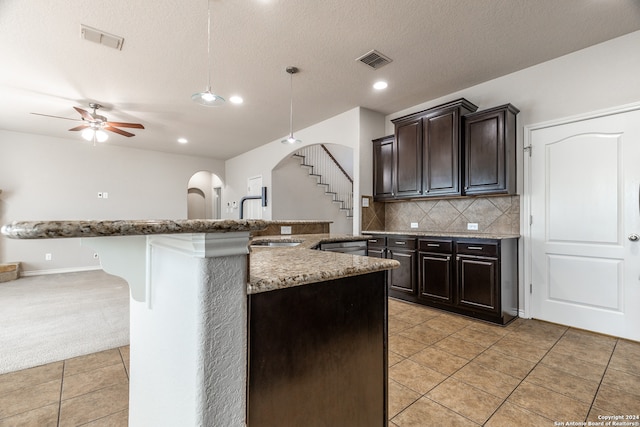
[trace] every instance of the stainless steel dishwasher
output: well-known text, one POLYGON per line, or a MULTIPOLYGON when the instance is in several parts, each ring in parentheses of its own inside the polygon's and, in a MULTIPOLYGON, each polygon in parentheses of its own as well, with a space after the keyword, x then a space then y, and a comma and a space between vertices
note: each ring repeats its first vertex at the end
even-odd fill
POLYGON ((327 251, 345 253, 353 255, 358 255, 367 256, 367 241, 365 240, 363 241, 346 241, 342 242, 320 243, 319 249, 323 251, 327 251))

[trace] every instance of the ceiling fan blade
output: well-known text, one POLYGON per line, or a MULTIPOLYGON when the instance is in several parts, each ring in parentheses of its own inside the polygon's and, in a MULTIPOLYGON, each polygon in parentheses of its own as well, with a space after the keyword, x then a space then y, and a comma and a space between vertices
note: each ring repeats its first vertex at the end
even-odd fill
POLYGON ((83 124, 73 128, 69 129, 69 131, 79 131, 90 127, 91 126, 87 124, 83 124))
POLYGON ((94 119, 87 111, 77 107, 73 107, 82 117, 84 119, 90 121, 94 121, 94 119))
POLYGON ((117 122, 113 122, 109 121, 105 124, 109 126, 119 127, 132 128, 145 129, 143 125, 141 124, 135 123, 117 122))
POLYGON ((64 117, 50 115, 38 113, 33 113, 33 112, 30 114, 37 115, 61 119, 63 119, 75 121, 81 121, 81 119, 77 119, 64 117))
POLYGON ((112 132, 117 133, 124 136, 129 137, 135 136, 135 134, 134 134, 108 125, 103 127, 104 130, 107 130, 112 132))

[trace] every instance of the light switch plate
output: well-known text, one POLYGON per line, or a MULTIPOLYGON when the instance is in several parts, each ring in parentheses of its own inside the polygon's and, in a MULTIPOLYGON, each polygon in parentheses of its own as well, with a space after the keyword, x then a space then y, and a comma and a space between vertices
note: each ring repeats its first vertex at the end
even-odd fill
POLYGON ((478 223, 467 223, 467 230, 478 230, 478 223))
POLYGON ((292 234, 292 227, 290 226, 281 226, 281 235, 283 235, 288 234, 288 235, 292 234))
POLYGON ((420 225, 416 222, 411 222, 410 225, 411 228, 414 229, 418 228, 419 226, 420 225))

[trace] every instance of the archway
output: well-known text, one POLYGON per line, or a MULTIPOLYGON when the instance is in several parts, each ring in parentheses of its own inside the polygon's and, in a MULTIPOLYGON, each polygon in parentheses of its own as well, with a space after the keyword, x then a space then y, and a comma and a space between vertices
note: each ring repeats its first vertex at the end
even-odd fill
POLYGON ((331 188, 327 185, 319 185, 320 182, 328 183, 332 181, 332 177, 348 175, 350 179, 353 175, 353 151, 351 147, 335 144, 314 144, 305 146, 283 158, 271 171, 272 191, 271 195, 272 207, 272 219, 309 220, 327 220, 332 221, 331 232, 338 233, 353 233, 353 184, 345 191, 338 195, 339 189, 331 188), (337 199, 344 199, 344 203, 340 203, 337 199))
POLYGON ((221 203, 222 181, 219 176, 208 171, 198 171, 189 180, 187 191, 187 219, 221 219, 221 203))

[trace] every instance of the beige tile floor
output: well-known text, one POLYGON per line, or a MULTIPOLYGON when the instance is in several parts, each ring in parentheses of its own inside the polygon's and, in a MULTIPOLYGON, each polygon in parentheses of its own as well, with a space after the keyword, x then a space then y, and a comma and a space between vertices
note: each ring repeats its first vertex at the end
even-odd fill
MULTIPOLYGON (((632 342, 538 321, 519 319, 504 328, 428 308, 391 300, 389 304, 389 427, 472 426, 552 426, 570 422, 600 421, 598 415, 640 415, 640 343, 632 342)), ((20 371, 0 375, 0 427, 35 426, 99 426, 118 427, 128 425, 128 346, 20 371)))
MULTIPOLYGON (((640 343, 610 337, 535 320, 517 319, 505 328, 420 306, 389 300, 389 427, 457 426, 554 426, 603 421, 599 416, 607 415, 640 416, 640 343)), ((627 421, 640 423, 639 419, 627 421)))

